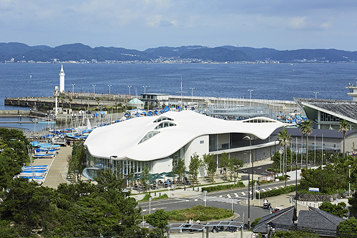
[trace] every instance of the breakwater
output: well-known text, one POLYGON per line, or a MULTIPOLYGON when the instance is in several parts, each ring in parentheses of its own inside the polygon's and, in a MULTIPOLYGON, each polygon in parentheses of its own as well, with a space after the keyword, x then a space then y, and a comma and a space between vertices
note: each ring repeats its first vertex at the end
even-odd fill
MULTIPOLYGON (((294 101, 282 100, 271 100, 259 99, 239 98, 217 97, 182 96, 174 95, 167 95, 164 101, 147 99, 151 103, 156 103, 168 105, 183 105, 193 106, 195 105, 203 110, 209 110, 214 113, 221 116, 228 115, 232 109, 240 107, 250 108, 254 111, 261 109, 266 109, 270 115, 276 115, 280 112, 287 115, 290 113, 301 113, 300 109, 294 101)), ((140 99, 144 101, 140 96, 127 95, 123 94, 103 94, 67 92, 62 94, 58 97, 57 106, 63 108, 89 108, 102 108, 115 107, 119 105, 124 106, 128 106, 128 102, 134 98, 140 99)), ((19 106, 28 107, 40 110, 41 109, 53 109, 55 106, 55 97, 22 97, 20 98, 5 98, 5 105, 12 106, 19 106)), ((249 113, 254 117, 254 112, 247 112, 247 117, 249 113)))

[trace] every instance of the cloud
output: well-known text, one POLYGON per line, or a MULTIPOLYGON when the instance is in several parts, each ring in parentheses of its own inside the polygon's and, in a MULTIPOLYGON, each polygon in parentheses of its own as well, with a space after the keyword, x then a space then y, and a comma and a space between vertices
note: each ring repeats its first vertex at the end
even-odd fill
POLYGON ((160 26, 163 27, 170 27, 174 25, 172 22, 165 20, 161 20, 160 22, 160 26))
POLYGON ((219 46, 224 44, 245 45, 255 47, 265 47, 280 48, 289 44, 293 45, 297 42, 308 45, 311 41, 322 42, 332 48, 343 48, 347 46, 346 39, 351 40, 350 47, 355 47, 353 42, 357 41, 356 25, 357 19, 356 15, 357 5, 354 0, 303 0, 295 1, 273 0, 266 1, 260 0, 125 0, 18 0, 0 0, 0 22, 2 33, 1 41, 16 41, 34 45, 37 44, 56 45, 79 42, 93 46, 106 45, 133 48, 143 45, 143 37, 147 47, 174 44, 174 46, 198 44, 213 46, 219 46))
POLYGON ((322 22, 318 20, 314 20, 305 16, 303 17, 297 17, 291 18, 288 22, 288 27, 292 29, 303 30, 325 30, 330 28, 333 26, 332 22, 328 21, 322 22))

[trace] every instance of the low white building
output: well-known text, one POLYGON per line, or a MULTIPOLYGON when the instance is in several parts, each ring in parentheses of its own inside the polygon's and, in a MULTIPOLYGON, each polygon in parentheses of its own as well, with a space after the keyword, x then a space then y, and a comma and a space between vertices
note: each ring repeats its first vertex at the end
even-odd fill
MULTIPOLYGON (((87 150, 87 172, 92 178, 96 176, 96 171, 109 168, 116 172, 120 170, 125 174, 132 170, 136 173, 142 173, 144 166, 148 167, 151 173, 171 172, 173 159, 183 158, 187 168, 190 163, 191 156, 196 153, 201 159, 204 154, 216 155, 217 161, 218 168, 221 153, 226 153, 230 156, 241 159, 246 163, 269 158, 276 151, 277 137, 273 133, 279 128, 283 127, 283 123, 267 118, 254 118, 241 121, 228 121, 209 117, 192 111, 170 112, 154 117, 139 117, 104 127, 96 128, 88 137, 85 143, 87 150)), ((205 175, 205 171, 201 171, 200 177, 205 175)))

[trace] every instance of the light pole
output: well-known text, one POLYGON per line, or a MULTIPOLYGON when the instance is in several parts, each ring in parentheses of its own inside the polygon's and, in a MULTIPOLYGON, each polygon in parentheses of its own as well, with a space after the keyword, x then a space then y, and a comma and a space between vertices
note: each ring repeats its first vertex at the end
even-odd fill
POLYGON ((110 94, 110 87, 113 85, 108 85, 109 91, 109 96, 110 94))
POLYGON ((317 94, 320 92, 312 92, 315 93, 315 99, 317 99, 317 94))
POLYGON ((130 88, 133 86, 128 86, 129 90, 129 96, 130 94, 130 88))
POLYGON ((295 201, 296 205, 295 203, 295 209, 297 213, 297 203, 298 199, 297 188, 297 166, 298 164, 296 160, 296 190, 295 201))
POLYGON ((252 166, 252 171, 251 169, 252 177, 252 191, 250 191, 250 183, 249 185, 250 179, 250 174, 248 174, 248 205, 248 229, 250 229, 250 200, 252 195, 252 201, 253 199, 253 182, 254 178, 253 165, 253 161, 251 157, 251 143, 252 137, 250 136, 246 136, 242 138, 244 139, 242 140, 247 139, 249 139, 250 143, 249 142, 250 148, 249 147, 250 155, 250 162, 252 166), (252 194, 250 197, 250 192, 252 192, 252 194))
POLYGON ((144 90, 144 95, 146 92, 146 90, 147 86, 143 86, 144 90))
POLYGON ((149 216, 151 213, 151 204, 152 198, 150 195, 149 200, 149 216))
POLYGON ((95 89, 96 85, 92 85, 93 87, 93 92, 95 95, 95 89))
POLYGON ((207 192, 206 189, 204 192, 205 198, 205 208, 206 206, 207 197, 206 199, 207 192))
POLYGON ((192 103, 193 101, 193 90, 196 88, 190 88, 192 91, 192 103))
POLYGON ((247 90, 250 91, 250 108, 251 106, 251 92, 255 90, 247 90))
POLYGON ((350 173, 351 165, 348 165, 349 171, 349 197, 350 195, 350 190, 351 192, 350 185, 350 173))
POLYGON ((72 93, 74 93, 74 88, 75 84, 72 84, 72 93))
POLYGON ((232 213, 234 213, 233 204, 233 197, 231 198, 232 202, 232 213))

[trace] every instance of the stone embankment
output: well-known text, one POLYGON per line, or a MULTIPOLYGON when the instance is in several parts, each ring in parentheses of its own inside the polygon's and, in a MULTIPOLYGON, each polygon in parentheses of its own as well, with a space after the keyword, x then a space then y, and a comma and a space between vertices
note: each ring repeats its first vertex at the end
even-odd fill
POLYGON ((329 202, 332 200, 341 199, 346 198, 346 194, 336 194, 330 195, 312 194, 298 194, 298 197, 299 201, 303 201, 318 202, 325 202, 323 201, 329 202))
POLYGON ((0 117, 15 116, 30 116, 30 111, 28 110, 0 110, 0 117))

